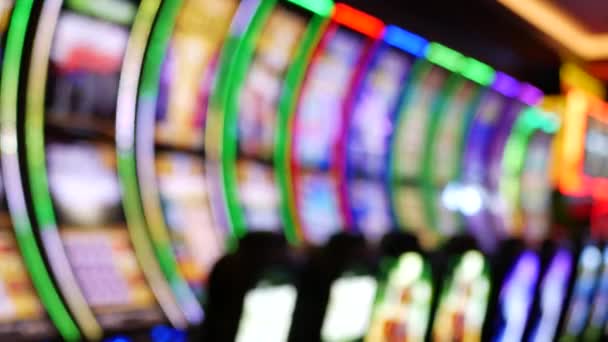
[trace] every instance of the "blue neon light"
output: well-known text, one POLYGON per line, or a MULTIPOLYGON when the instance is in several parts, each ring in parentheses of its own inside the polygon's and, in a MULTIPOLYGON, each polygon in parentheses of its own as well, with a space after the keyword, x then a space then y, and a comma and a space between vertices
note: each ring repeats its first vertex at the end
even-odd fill
POLYGON ((389 44, 412 54, 418 57, 423 57, 425 52, 428 41, 425 39, 417 35, 396 26, 390 25, 385 28, 384 37, 384 41, 389 44))

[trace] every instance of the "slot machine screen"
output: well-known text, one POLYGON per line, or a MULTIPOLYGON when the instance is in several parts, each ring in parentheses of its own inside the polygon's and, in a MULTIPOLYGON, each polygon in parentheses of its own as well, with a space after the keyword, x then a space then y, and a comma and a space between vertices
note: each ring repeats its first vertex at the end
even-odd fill
POLYGON ((308 238, 315 243, 322 243, 338 230, 343 228, 344 219, 340 213, 337 179, 328 170, 334 167, 335 154, 342 123, 344 102, 349 90, 351 81, 366 47, 366 37, 343 27, 338 27, 326 34, 324 47, 313 61, 303 87, 298 112, 294 120, 293 162, 303 175, 296 177, 296 202, 300 211, 300 220, 308 238))
POLYGON ((536 342, 549 341, 554 339, 559 323, 563 305, 568 291, 568 284, 573 265, 573 261, 571 253, 564 249, 560 249, 555 254, 541 282, 540 299, 540 316, 533 329, 530 341, 536 342))
POLYGON ((161 75, 156 114, 156 139, 157 143, 170 145, 184 148, 203 149, 205 118, 207 107, 207 103, 216 71, 218 54, 223 40, 227 33, 229 25, 239 3, 239 0, 185 0, 177 16, 169 48, 161 67, 161 75))
POLYGON ((366 341, 372 342, 377 341, 414 341, 425 340, 430 314, 433 291, 430 266, 419 253, 409 252, 402 255, 394 267, 389 273, 388 279, 385 288, 380 288, 366 341))
POLYGON ((478 95, 478 86, 474 83, 463 79, 459 83, 450 100, 445 107, 445 111, 438 120, 437 127, 431 142, 430 153, 430 178, 429 191, 425 194, 429 196, 427 206, 434 209, 430 212, 429 222, 440 231, 443 236, 453 235, 458 229, 460 224, 457 211, 451 206, 445 204, 443 194, 448 188, 448 183, 455 181, 459 178, 465 144, 464 143, 470 114, 472 115, 471 108, 478 95))
POLYGON ((458 176, 463 152, 465 135, 467 127, 466 122, 471 109, 471 104, 478 92, 477 87, 473 82, 467 81, 463 81, 454 94, 446 110, 442 115, 439 121, 434 144, 435 148, 432 152, 433 160, 432 165, 437 165, 433 169, 433 184, 437 186, 444 186, 458 176))
POLYGON ((429 63, 429 64, 420 65, 419 76, 411 81, 409 92, 406 96, 404 104, 398 113, 395 133, 393 138, 392 165, 392 178, 394 190, 394 213, 401 227, 421 231, 421 242, 427 246, 432 245, 436 243, 426 218, 425 204, 421 188, 422 184, 422 172, 423 156, 428 133, 431 123, 432 111, 450 73, 445 69, 429 63))
POLYGON ((34 288, 15 237, 4 194, 4 184, 0 181, 0 258, 2 262, 0 269, 0 338, 8 340, 35 340, 53 337, 56 333, 34 288))
POLYGON ((178 10, 165 54, 162 58, 157 95, 153 101, 154 123, 150 123, 147 130, 140 129, 137 143, 147 151, 138 154, 139 180, 142 191, 143 205, 150 230, 167 229, 178 269, 199 300, 204 301, 207 278, 212 267, 223 251, 223 237, 212 215, 212 205, 211 192, 206 181, 208 176, 204 158, 204 133, 208 101, 217 72, 217 63, 219 52, 239 3, 239 0, 185 0, 178 10), (147 133, 149 141, 142 140, 147 133), (153 219, 161 215, 159 220, 153 219))
POLYGON ((134 252, 122 207, 121 190, 117 174, 114 132, 118 84, 131 23, 138 6, 134 2, 118 1, 128 18, 116 17, 92 10, 82 14, 65 3, 61 9, 51 47, 45 107, 45 150, 49 187, 62 245, 73 273, 85 299, 103 328, 111 331, 126 328, 135 329, 164 321, 164 317, 146 280, 134 252))
POLYGON ((378 180, 371 180, 363 178, 358 179, 356 178, 350 180, 349 190, 350 194, 351 209, 356 226, 362 230, 367 238, 376 241, 380 239, 393 225, 390 213, 390 203, 386 191, 386 184, 378 180))
POLYGON ((257 230, 279 230, 281 226, 279 211, 279 190, 275 180, 274 169, 272 165, 275 147, 278 105, 284 86, 284 79, 307 25, 307 19, 295 7, 279 4, 273 9, 261 31, 250 66, 246 73, 239 97, 237 127, 238 154, 237 177, 239 197, 248 229, 257 230))
POLYGON ((587 127, 585 135, 583 170, 584 174, 592 178, 608 178, 608 123, 599 120, 593 116, 587 116, 587 127))
POLYGON ((433 337, 437 340, 443 341, 452 340, 481 340, 482 327, 486 314, 488 300, 491 286, 489 276, 488 264, 484 256, 479 251, 468 251, 462 255, 456 263, 444 283, 444 287, 440 295, 439 304, 433 325, 433 337))
POLYGON ((297 295, 296 288, 292 285, 283 284, 270 286, 264 285, 258 286, 249 291, 245 296, 241 318, 236 338, 236 342, 255 342, 259 341, 278 342, 287 340, 289 333, 297 295))
POLYGON ((342 341, 355 340, 363 337, 367 331, 372 310, 377 287, 377 283, 374 277, 363 275, 357 275, 355 276, 344 276, 335 280, 330 289, 329 299, 322 327, 321 334, 323 341, 342 341))
POLYGON ((524 252, 519 258, 517 262, 506 279, 499 295, 500 315, 497 334, 494 341, 513 341, 522 340, 523 335, 525 330, 530 309, 534 299, 536 285, 540 270, 540 261, 537 255, 533 252, 524 252))
POLYGON ((483 184, 486 178, 485 171, 487 163, 489 144, 489 140, 492 136, 495 127, 499 120, 506 103, 505 99, 502 94, 489 89, 484 95, 478 108, 475 114, 474 121, 467 137, 467 147, 465 154, 463 176, 468 183, 483 184))
POLYGON ((600 338, 604 332, 604 327, 608 321, 608 248, 604 246, 602 254, 602 268, 597 287, 592 302, 592 310, 590 316, 589 323, 586 329, 584 337, 589 340, 600 340, 600 338))
POLYGON ((209 205, 209 192, 206 185, 204 174, 204 164, 202 159, 187 153, 173 152, 159 152, 156 156, 156 167, 161 201, 173 247, 173 252, 180 269, 185 279, 200 299, 204 298, 204 285, 213 265, 222 253, 223 240, 218 231, 213 228, 214 224, 209 205))
POLYGON ((435 65, 429 65, 418 80, 413 84, 405 104, 400 111, 395 135, 395 147, 397 150, 397 157, 394 163, 394 170, 395 176, 399 179, 416 179, 420 176, 424 147, 426 143, 426 134, 429 129, 431 113, 436 100, 442 89, 445 82, 450 74, 447 70, 435 65))
POLYGON ((350 83, 365 47, 365 38, 345 28, 339 27, 336 31, 328 34, 326 45, 312 65, 302 90, 298 115, 294 129, 296 139, 294 156, 298 165, 302 167, 325 170, 329 168, 332 161, 335 157, 334 152, 342 122, 342 108, 349 89, 350 83))
POLYGON ((402 86, 411 67, 411 57, 396 49, 386 46, 378 52, 363 83, 358 100, 350 120, 347 135, 347 173, 350 204, 355 226, 362 230, 369 237, 375 239, 393 226, 390 214, 389 200, 385 182, 389 148, 389 140, 393 130, 393 125, 392 121, 397 104, 402 92, 402 86))
POLYGON ((305 217, 308 228, 306 233, 309 240, 319 244, 328 240, 331 236, 342 224, 342 218, 337 214, 339 211, 339 205, 336 194, 338 190, 334 180, 330 176, 319 173, 302 174, 300 180, 301 186, 300 195, 302 200, 300 210, 302 217, 305 217))
POLYGON ((545 237, 548 232, 550 223, 550 207, 552 184, 550 177, 551 155, 551 142, 552 136, 543 132, 538 131, 529 138, 527 153, 524 162, 523 170, 521 178, 520 195, 520 201, 523 215, 524 233, 528 241, 540 241, 545 237))
POLYGON ((348 157, 350 172, 357 176, 365 176, 377 178, 384 175, 388 150, 388 141, 393 129, 392 118, 403 89, 402 86, 411 67, 411 57, 394 48, 385 47, 376 56, 360 91, 357 104, 353 112, 348 133, 348 157))
POLYGON ((586 245, 583 249, 579 257, 574 287, 572 295, 567 311, 563 335, 577 338, 581 336, 591 313, 593 297, 597 287, 598 279, 602 264, 602 254, 598 247, 594 245, 586 245))

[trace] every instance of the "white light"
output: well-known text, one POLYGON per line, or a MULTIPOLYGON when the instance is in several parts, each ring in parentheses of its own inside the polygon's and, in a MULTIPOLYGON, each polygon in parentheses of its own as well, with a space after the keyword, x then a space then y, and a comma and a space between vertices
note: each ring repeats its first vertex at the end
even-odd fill
POLYGON ((599 267, 602 260, 602 255, 598 248, 594 246, 586 246, 583 251, 581 256, 581 260, 582 266, 586 269, 595 269, 599 267))

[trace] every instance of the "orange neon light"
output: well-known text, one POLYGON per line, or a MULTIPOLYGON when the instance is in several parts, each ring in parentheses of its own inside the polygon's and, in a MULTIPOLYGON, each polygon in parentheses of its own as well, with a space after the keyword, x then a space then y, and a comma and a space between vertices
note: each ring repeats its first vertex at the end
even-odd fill
POLYGON ((566 97, 566 107, 564 115, 563 130, 563 134, 564 140, 562 145, 561 158, 562 164, 560 174, 559 187, 562 192, 574 196, 583 196, 604 197, 608 197, 608 180, 604 179, 596 179, 586 176, 583 171, 585 139, 588 118, 592 117, 599 121, 608 124, 608 104, 578 89, 568 90, 566 97))
POLYGON ((383 33, 385 25, 380 19, 358 10, 345 4, 340 3, 335 5, 333 14, 332 15, 332 20, 349 28, 371 37, 374 38, 380 38, 383 33))
POLYGON ((595 34, 587 31, 582 25, 569 15, 561 10, 550 1, 540 0, 529 0, 525 1, 517 0, 499 0, 497 1, 553 39, 567 49, 573 52, 581 58, 587 60, 600 60, 608 58, 608 33, 599 33, 595 34))

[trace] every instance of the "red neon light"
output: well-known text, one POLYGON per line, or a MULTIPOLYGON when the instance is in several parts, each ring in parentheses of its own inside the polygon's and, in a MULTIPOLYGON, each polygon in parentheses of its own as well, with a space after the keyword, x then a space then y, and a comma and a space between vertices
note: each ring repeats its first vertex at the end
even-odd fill
POLYGON ((349 28, 376 39, 380 38, 382 36, 385 26, 383 22, 377 18, 347 5, 339 3, 335 5, 332 20, 349 28))

